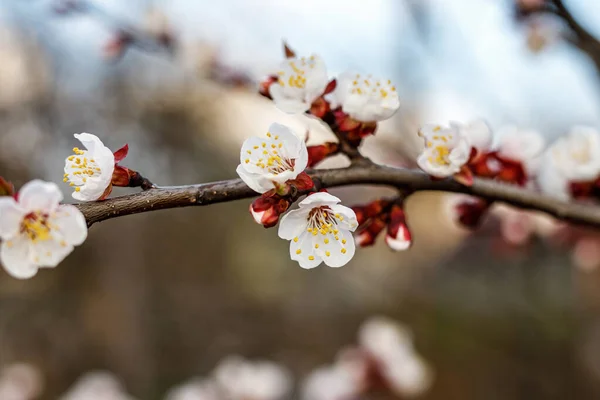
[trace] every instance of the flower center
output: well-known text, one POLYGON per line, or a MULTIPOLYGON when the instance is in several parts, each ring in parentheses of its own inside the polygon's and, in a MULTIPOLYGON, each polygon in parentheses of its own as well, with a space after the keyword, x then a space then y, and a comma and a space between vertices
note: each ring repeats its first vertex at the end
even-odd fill
POLYGON ((71 187, 75 186, 75 191, 80 191, 80 186, 84 186, 88 179, 97 176, 101 175, 101 169, 93 158, 88 158, 88 151, 81 150, 76 147, 72 149, 75 155, 71 155, 67 159, 68 164, 67 168, 71 171, 64 174, 63 182, 68 182, 71 187))
POLYGON ((359 74, 357 74, 352 82, 351 93, 354 94, 363 96, 364 95, 372 96, 383 100, 387 98, 391 93, 396 91, 396 87, 391 85, 391 79, 384 82, 380 80, 374 80, 371 75, 363 77, 359 74))
POLYGON ((576 161, 583 164, 589 162, 590 160, 590 154, 589 149, 588 149, 584 147, 578 147, 580 148, 573 149, 570 153, 571 158, 572 158, 576 161))
POLYGON ((311 56, 309 59, 303 57, 297 60, 292 60, 288 62, 288 67, 278 72, 279 77, 278 82, 282 87, 288 86, 292 88, 304 89, 306 85, 306 78, 307 68, 311 69, 315 68, 316 62, 315 57, 311 56))
POLYGON ((33 212, 26 215, 21 224, 21 233, 25 234, 31 242, 45 241, 51 239, 51 233, 50 235, 51 228, 48 222, 48 215, 40 212, 33 212))
POLYGON ((307 230, 316 236, 319 232, 323 235, 330 233, 336 235, 340 232, 337 228, 337 220, 335 219, 343 220, 343 217, 334 214, 330 208, 326 206, 313 208, 309 213, 307 219, 307 230))
POLYGON ((247 151, 248 155, 251 155, 258 152, 259 156, 255 161, 250 158, 245 159, 245 163, 252 163, 257 166, 264 169, 269 173, 276 175, 286 171, 293 170, 295 163, 295 159, 290 159, 282 155, 280 152, 283 147, 283 143, 279 140, 279 136, 273 136, 269 131, 266 136, 271 140, 267 141, 263 141, 260 146, 258 145, 254 146, 253 149, 247 151))

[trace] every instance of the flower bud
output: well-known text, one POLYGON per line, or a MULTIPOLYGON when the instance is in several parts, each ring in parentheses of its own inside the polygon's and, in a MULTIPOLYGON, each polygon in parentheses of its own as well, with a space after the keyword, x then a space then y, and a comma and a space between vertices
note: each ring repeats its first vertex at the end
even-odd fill
POLYGON ((274 227, 278 223, 280 215, 287 211, 291 204, 291 201, 283 198, 275 194, 269 194, 265 193, 265 194, 253 201, 250 206, 249 210, 255 221, 266 228, 274 227))
POLYGON ((370 220, 361 230, 357 235, 355 240, 358 245, 362 247, 366 247, 371 246, 374 244, 377 237, 383 230, 386 226, 386 222, 384 220, 385 215, 380 218, 374 218, 370 220))
POLYGON ((406 222, 406 217, 402 205, 398 204, 394 204, 391 209, 389 222, 387 228, 387 233, 385 239, 388 246, 395 251, 403 251, 408 249, 412 243, 412 236, 406 222))
POLYGON ((307 147, 309 160, 307 167, 313 167, 317 164, 322 161, 326 158, 337 153, 339 149, 339 144, 334 142, 327 142, 327 143, 320 145, 311 146, 307 147))

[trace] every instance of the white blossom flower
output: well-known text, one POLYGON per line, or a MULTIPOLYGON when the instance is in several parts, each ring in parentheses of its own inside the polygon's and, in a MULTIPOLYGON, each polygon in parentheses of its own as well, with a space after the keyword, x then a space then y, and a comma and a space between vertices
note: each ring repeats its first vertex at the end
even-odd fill
POLYGON ((468 139, 472 148, 474 148, 480 153, 488 151, 491 147, 493 138, 493 135, 490 127, 484 120, 478 119, 465 124, 454 121, 450 122, 450 127, 460 131, 460 134, 468 139))
POLYGON ((209 380, 193 379, 169 390, 164 400, 221 400, 216 386, 213 382, 209 380))
POLYGON ((18 194, 18 200, 7 196, 0 198, 0 237, 2 241, 0 249, 0 260, 7 272, 15 278, 24 279, 33 277, 40 267, 55 267, 77 246, 83 243, 87 236, 87 228, 85 217, 75 206, 59 204, 63 197, 61 192, 56 184, 37 180, 33 180, 23 186, 18 194))
POLYGON ((350 400, 355 398, 360 392, 360 385, 351 372, 337 365, 322 367, 312 372, 303 382, 301 392, 301 400, 350 400))
POLYGON ((577 126, 572 129, 568 135, 560 138, 547 149, 542 160, 543 168, 539 170, 538 182, 543 192, 567 201, 571 196, 569 188, 569 182, 584 182, 594 180, 600 175, 600 134, 593 128, 577 126))
POLYGON ((282 62, 277 73, 279 79, 270 86, 269 92, 276 106, 286 113, 302 113, 310 109, 313 102, 323 94, 328 82, 326 66, 320 57, 316 55, 313 55, 308 58, 304 57, 300 58, 289 58, 282 62))
POLYGON ((121 382, 113 375, 107 372, 100 371, 90 372, 81 377, 59 400, 133 400, 133 397, 127 394, 121 382))
POLYGON ((0 370, 0 399, 5 400, 33 400, 39 397, 43 388, 43 380, 40 371, 35 367, 31 365, 23 363, 19 363, 6 366, 0 370))
POLYGON ((421 169, 430 175, 439 178, 443 178, 451 176, 458 173, 461 169, 469 160, 472 146, 469 138, 460 130, 455 127, 445 128, 438 125, 426 125, 419 131, 419 135, 423 137, 425 141, 425 145, 424 149, 417 159, 417 163, 421 169))
POLYGON ((248 399, 257 400, 284 400, 291 390, 291 380, 289 372, 282 367, 272 362, 265 361, 251 362, 237 356, 230 356, 221 361, 214 371, 214 378, 219 390, 223 393, 225 398, 229 400, 244 400, 248 399))
POLYGON ((286 126, 275 123, 270 126, 265 138, 251 137, 243 143, 240 155, 240 164, 236 170, 241 179, 252 189, 259 193, 264 193, 289 180, 293 180, 306 168, 308 161, 308 154, 305 142, 297 136, 286 126))
POLYGON ((364 323, 359 330, 359 345, 375 359, 382 375, 392 390, 403 396, 416 396, 428 389, 432 385, 433 375, 429 367, 416 352, 413 345, 412 334, 400 324, 387 318, 381 317, 373 317, 364 323))
POLYGON ((290 241, 290 255, 292 260, 297 260, 301 267, 307 269, 316 267, 322 262, 331 267, 340 267, 348 263, 355 253, 355 243, 351 233, 359 226, 353 209, 337 204, 341 201, 337 197, 325 192, 320 192, 310 195, 300 202, 298 209, 291 211, 282 218, 279 227, 279 237, 290 241))
POLYGON ((537 173, 540 167, 543 153, 545 145, 545 141, 543 137, 539 132, 532 130, 523 130, 513 126, 503 128, 499 133, 499 140, 497 146, 498 157, 521 163, 527 175, 531 177, 537 173))
POLYGON ((373 78, 371 75, 365 76, 355 72, 348 71, 341 74, 337 79, 336 89, 331 93, 330 98, 332 108, 342 107, 342 111, 357 121, 366 122, 375 122, 384 120, 390 118, 398 109, 400 104, 398 94, 395 87, 390 80, 373 78))
POLYGON ((64 173, 64 181, 69 182, 70 186, 74 187, 73 198, 80 201, 94 201, 100 199, 108 188, 111 186, 111 182, 115 165, 115 159, 112 151, 105 146, 97 136, 87 133, 83 133, 73 135, 85 146, 86 150, 81 150, 76 147, 73 150, 75 154, 66 158, 64 173))

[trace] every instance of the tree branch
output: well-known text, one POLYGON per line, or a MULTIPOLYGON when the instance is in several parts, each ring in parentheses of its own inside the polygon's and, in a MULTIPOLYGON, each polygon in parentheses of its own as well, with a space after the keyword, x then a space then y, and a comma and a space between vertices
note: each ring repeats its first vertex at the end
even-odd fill
POLYGON ((563 20, 567 25, 573 34, 574 37, 570 38, 570 42, 572 43, 589 56, 594 63, 599 73, 600 73, 600 41, 585 28, 582 26, 565 6, 563 0, 550 0, 550 4, 554 7, 545 9, 549 11, 563 20))
MULTIPOLYGON (((437 191, 468 194, 489 200, 503 202, 524 209, 542 211, 566 221, 600 228, 600 207, 559 201, 530 190, 504 184, 495 181, 475 178, 472 187, 466 187, 451 179, 434 181, 420 171, 373 165, 355 165, 347 168, 337 169, 317 170, 310 173, 311 177, 317 180, 322 188, 328 188, 351 185, 385 185, 413 191, 437 191)), ((194 185, 174 187, 158 187, 143 192, 96 202, 76 204, 85 216, 89 227, 94 223, 121 216, 157 210, 191 206, 200 206, 254 197, 259 195, 244 184, 239 178, 225 181, 194 185)))

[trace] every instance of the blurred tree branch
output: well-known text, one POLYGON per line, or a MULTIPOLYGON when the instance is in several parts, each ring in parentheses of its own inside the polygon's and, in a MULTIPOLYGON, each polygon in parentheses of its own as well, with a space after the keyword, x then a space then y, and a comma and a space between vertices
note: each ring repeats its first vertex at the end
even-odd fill
MULTIPOLYGON (((533 191, 500 183, 496 181, 475 178, 473 185, 468 187, 450 179, 433 181, 421 171, 360 163, 347 168, 310 171, 310 176, 318 182, 318 187, 325 188, 352 185, 388 185, 412 192, 419 191, 437 191, 468 194, 489 200, 503 202, 524 209, 542 211, 562 220, 574 223, 600 227, 600 207, 564 202, 545 196, 533 191)), ((153 188, 143 192, 96 202, 82 203, 76 205, 85 216, 89 227, 94 223, 121 216, 158 210, 192 206, 201 206, 259 196, 239 179, 233 179, 224 181, 186 186, 153 188)))

